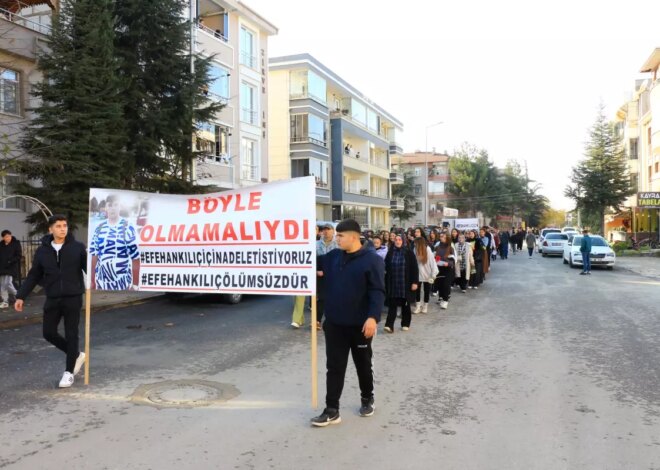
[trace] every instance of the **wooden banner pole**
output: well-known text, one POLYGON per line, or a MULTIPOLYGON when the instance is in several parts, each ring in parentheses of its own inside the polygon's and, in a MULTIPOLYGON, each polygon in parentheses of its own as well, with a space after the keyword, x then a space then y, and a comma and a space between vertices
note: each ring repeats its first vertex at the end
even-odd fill
POLYGON ((85 299, 85 362, 84 366, 85 368, 85 372, 84 385, 89 385, 89 380, 90 374, 89 370, 90 360, 90 333, 91 311, 91 289, 87 289, 85 299))
POLYGON ((317 347, 317 304, 316 300, 317 298, 315 295, 311 297, 311 357, 312 390, 312 408, 316 409, 318 405, 318 370, 317 347))

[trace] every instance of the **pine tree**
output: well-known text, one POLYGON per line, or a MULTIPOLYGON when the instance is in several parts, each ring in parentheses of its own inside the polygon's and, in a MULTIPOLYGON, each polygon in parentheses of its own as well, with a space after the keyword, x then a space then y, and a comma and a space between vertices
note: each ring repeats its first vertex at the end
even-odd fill
POLYGON ((390 210, 390 215, 395 219, 399 219, 399 225, 403 225, 404 222, 412 218, 416 214, 410 210, 414 208, 417 200, 414 193, 415 181, 415 177, 412 168, 408 165, 404 165, 400 168, 402 171, 404 176, 404 180, 403 184, 393 185, 391 190, 393 199, 403 199, 404 204, 404 209, 400 210, 390 210))
POLYGON ((606 211, 609 207, 617 211, 627 197, 635 193, 628 174, 624 150, 616 134, 614 126, 606 120, 602 104, 595 122, 590 130, 590 138, 585 147, 585 158, 572 171, 571 180, 572 184, 567 186, 564 193, 568 197, 574 200, 578 209, 582 209, 597 214, 601 225, 600 230, 604 232, 606 211))
POLYGON ((115 13, 118 24, 115 46, 119 58, 125 98, 124 115, 128 133, 127 150, 131 159, 124 172, 125 186, 143 190, 167 192, 182 192, 191 190, 190 173, 196 155, 192 145, 192 138, 196 129, 194 123, 209 121, 222 107, 219 103, 210 103, 201 90, 208 89, 209 77, 209 58, 194 57, 194 73, 191 69, 190 40, 190 24, 182 14, 187 10, 188 0, 115 0, 115 13))
POLYGON ((481 211, 488 215, 495 215, 497 211, 496 198, 501 191, 501 181, 497 170, 489 159, 487 151, 464 143, 460 149, 456 150, 449 163, 449 170, 451 177, 451 182, 448 186, 448 192, 457 198, 447 202, 456 206, 461 212, 467 212, 472 216, 476 216, 477 211, 481 211))
MULTIPOLYGON (((40 84, 36 85, 34 94, 41 102, 40 106, 33 110, 36 116, 29 125, 21 145, 26 153, 35 157, 21 164, 20 171, 29 178, 40 181, 40 187, 24 185, 21 190, 41 200, 54 212, 67 214, 73 227, 86 221, 90 187, 117 187, 121 169, 125 162, 123 150, 125 144, 116 66, 113 48, 114 27, 111 12, 111 0, 71 0, 62 3, 59 13, 54 16, 49 50, 40 57, 38 65, 45 78, 40 84)), ((35 225, 43 224, 40 212, 27 217, 35 225)))

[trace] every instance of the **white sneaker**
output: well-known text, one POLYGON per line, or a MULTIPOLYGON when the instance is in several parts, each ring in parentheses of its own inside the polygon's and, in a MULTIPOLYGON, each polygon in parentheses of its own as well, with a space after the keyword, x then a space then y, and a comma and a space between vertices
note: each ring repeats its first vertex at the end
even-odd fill
POLYGON ((447 309, 448 307, 448 302, 446 301, 441 301, 440 304, 440 308, 443 309, 447 309))
POLYGON ((409 327, 404 326, 403 328, 402 326, 402 331, 409 331, 409 327))
POLYGON ((422 306, 421 314, 422 313, 428 313, 428 303, 424 303, 422 306))
POLYGON ((299 329, 301 325, 296 322, 292 322, 291 325, 293 328, 298 329, 299 329))
POLYGON ((5 309, 9 307, 9 304, 8 303, 3 301, 3 302, 0 303, 0 308, 5 309))
POLYGON ((74 369, 73 376, 78 375, 81 369, 85 362, 86 358, 86 356, 84 352, 80 352, 75 364, 74 369))
POLYGON ((385 332, 389 333, 393 333, 392 327, 391 329, 389 326, 385 326, 384 329, 385 332))
POLYGON ((415 308, 412 313, 415 314, 419 314, 421 311, 421 304, 418 302, 417 301, 415 308))
POLYGON ((68 372, 64 372, 64 373, 60 382, 59 383, 59 388, 68 388, 72 386, 74 382, 74 375, 68 372))

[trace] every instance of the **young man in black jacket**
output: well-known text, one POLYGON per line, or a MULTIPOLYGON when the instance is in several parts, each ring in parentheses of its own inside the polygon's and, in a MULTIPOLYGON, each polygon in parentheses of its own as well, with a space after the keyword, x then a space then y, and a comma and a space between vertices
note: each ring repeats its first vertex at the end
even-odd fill
POLYGON ((13 283, 13 278, 20 275, 20 261, 22 257, 22 251, 20 242, 13 236, 9 230, 5 230, 1 231, 0 250, 0 308, 9 308, 9 296, 15 296, 17 292, 13 283))
POLYGON ((325 320, 323 326, 326 342, 327 367, 326 384, 327 388, 326 407, 322 414, 312 419, 312 425, 320 427, 340 423, 339 402, 343 388, 349 353, 351 353, 357 372, 361 395, 360 416, 366 417, 374 414, 374 384, 371 343, 377 328, 384 302, 384 264, 376 252, 360 242, 360 225, 354 220, 348 219, 339 223, 335 229, 338 248, 319 258, 319 275, 324 278, 325 320))
POLYGON ((69 388, 74 382, 74 377, 80 370, 85 360, 85 354, 79 351, 79 342, 78 333, 83 294, 85 290, 83 274, 87 265, 87 255, 85 246, 68 233, 67 218, 62 215, 53 215, 48 221, 50 234, 42 238, 42 244, 36 251, 31 269, 28 274, 27 278, 18 291, 15 306, 16 311, 22 311, 24 300, 38 283, 45 287, 46 301, 44 305, 43 332, 44 338, 59 349, 66 353, 66 369, 59 384, 59 388, 69 388), (65 338, 58 333, 58 325, 64 317, 65 338))

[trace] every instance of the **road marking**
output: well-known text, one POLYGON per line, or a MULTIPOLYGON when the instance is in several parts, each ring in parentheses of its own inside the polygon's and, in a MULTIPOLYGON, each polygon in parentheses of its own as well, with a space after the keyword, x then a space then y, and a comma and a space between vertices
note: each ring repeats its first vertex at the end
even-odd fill
POLYGON ((650 281, 646 282, 642 281, 624 281, 624 283, 633 284, 653 285, 657 285, 660 286, 660 282, 654 282, 650 281))

